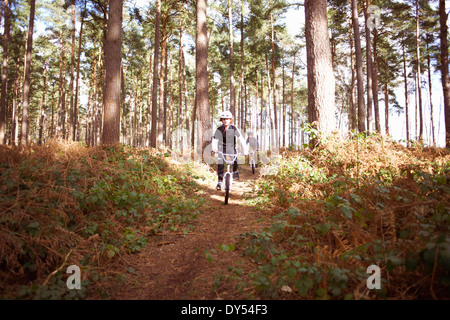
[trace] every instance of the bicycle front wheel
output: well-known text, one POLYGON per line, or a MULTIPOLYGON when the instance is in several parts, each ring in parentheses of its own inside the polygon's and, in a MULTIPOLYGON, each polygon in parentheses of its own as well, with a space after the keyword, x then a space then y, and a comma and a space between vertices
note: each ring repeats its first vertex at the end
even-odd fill
POLYGON ((228 204, 229 194, 231 186, 231 176, 230 174, 226 174, 225 177, 225 204, 228 204))

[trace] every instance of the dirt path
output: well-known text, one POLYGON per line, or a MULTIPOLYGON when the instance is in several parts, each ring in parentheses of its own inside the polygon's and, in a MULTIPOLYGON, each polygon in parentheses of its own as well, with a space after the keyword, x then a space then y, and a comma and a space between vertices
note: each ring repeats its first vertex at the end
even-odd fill
POLYGON ((220 244, 232 244, 237 247, 238 238, 242 233, 254 230, 260 230, 263 226, 256 221, 262 217, 262 213, 256 212, 253 207, 246 205, 243 194, 251 190, 252 184, 259 176, 258 171, 253 175, 248 166, 241 165, 240 170, 240 180, 234 182, 228 205, 224 205, 224 192, 215 190, 215 185, 209 185, 199 192, 207 201, 203 212, 195 223, 195 230, 188 235, 169 233, 151 241, 146 248, 137 254, 126 259, 135 272, 127 274, 126 284, 117 284, 115 288, 110 288, 111 294, 110 298, 123 300, 130 299, 145 300, 212 299, 234 299, 232 290, 226 290, 222 289, 220 293, 212 291, 214 279, 214 275, 220 274, 227 270, 227 265, 232 265, 241 258, 239 251, 227 252, 217 249, 220 244), (211 253, 212 259, 206 259, 205 250, 211 253))

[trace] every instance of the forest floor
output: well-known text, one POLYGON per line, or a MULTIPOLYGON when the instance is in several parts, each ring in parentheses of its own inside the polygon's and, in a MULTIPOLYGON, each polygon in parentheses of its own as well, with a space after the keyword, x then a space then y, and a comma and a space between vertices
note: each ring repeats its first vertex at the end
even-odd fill
MULTIPOLYGON (((96 292, 108 292, 109 298, 124 300, 168 300, 191 299, 197 300, 206 299, 236 299, 235 292, 232 288, 221 287, 220 293, 212 289, 215 278, 229 266, 236 264, 241 258, 237 243, 242 233, 261 230, 265 223, 263 218, 267 213, 257 210, 246 202, 245 193, 251 191, 254 183, 261 174, 257 171, 253 175, 248 165, 239 165, 240 180, 234 180, 228 205, 224 205, 224 191, 215 189, 215 185, 208 180, 202 184, 198 192, 206 201, 203 207, 203 212, 194 223, 195 229, 190 233, 185 234, 168 231, 151 239, 146 248, 138 253, 122 258, 134 271, 128 274, 126 280, 122 282, 113 279, 98 285, 96 292), (218 248, 223 244, 233 250, 222 250, 218 248)), ((87 299, 100 299, 104 297, 92 296, 87 299)), ((123 260, 121 264, 123 269, 123 260)))

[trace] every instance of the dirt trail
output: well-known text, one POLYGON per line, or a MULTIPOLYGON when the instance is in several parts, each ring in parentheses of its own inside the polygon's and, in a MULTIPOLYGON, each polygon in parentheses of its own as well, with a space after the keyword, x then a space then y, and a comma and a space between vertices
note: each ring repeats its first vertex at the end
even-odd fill
POLYGON ((236 245, 238 238, 242 233, 254 230, 260 230, 263 226, 256 221, 262 217, 262 213, 256 212, 253 207, 245 205, 244 193, 251 190, 251 184, 259 177, 259 173, 252 174, 248 166, 240 165, 240 180, 234 182, 228 205, 224 205, 224 192, 215 190, 215 185, 209 185, 200 191, 202 197, 207 200, 203 212, 195 223, 195 230, 191 233, 185 235, 181 233, 170 233, 154 239, 139 253, 126 258, 129 265, 135 270, 127 275, 127 280, 124 285, 117 283, 114 288, 110 288, 111 294, 110 298, 123 300, 130 299, 144 300, 213 299, 234 299, 232 291, 223 290, 219 293, 212 291, 214 276, 221 273, 240 258, 239 250, 232 252, 225 252, 217 247, 222 244, 231 244, 236 245), (205 255, 205 249, 212 253, 212 260, 208 261, 205 255))

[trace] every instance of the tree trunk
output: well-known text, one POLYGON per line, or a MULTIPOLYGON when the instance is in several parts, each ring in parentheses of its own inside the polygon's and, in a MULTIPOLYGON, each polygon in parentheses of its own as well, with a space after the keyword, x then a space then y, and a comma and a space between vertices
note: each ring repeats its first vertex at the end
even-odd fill
POLYGON ((423 120, 422 99, 421 84, 421 76, 420 53, 420 45, 419 22, 419 7, 418 0, 416 0, 416 48, 417 68, 418 84, 417 84, 419 104, 419 140, 422 141, 423 139, 423 129, 424 125, 423 120))
POLYGON ((272 88, 270 75, 271 73, 269 69, 267 53, 265 54, 266 62, 266 70, 268 86, 267 106, 266 111, 266 124, 268 119, 270 125, 269 138, 269 144, 271 148, 272 146, 271 142, 272 142, 271 138, 273 133, 274 126, 273 119, 271 115, 272 109, 270 105, 271 97, 272 88))
POLYGON ((330 44, 328 33, 327 10, 327 0, 305 0, 305 27, 307 54, 308 103, 308 119, 311 124, 325 136, 329 135, 335 128, 335 82, 333 70, 330 44))
MULTIPOLYGON (((408 93, 407 76, 406 65, 406 61, 405 46, 406 45, 402 44, 403 69, 404 81, 404 89, 405 105, 406 125, 406 134, 407 146, 409 146, 410 135, 409 128, 409 114, 408 93)), ((388 134, 388 129, 386 126, 386 134, 388 134)))
POLYGON ((122 63, 121 70, 121 107, 122 111, 121 118, 121 122, 122 138, 121 143, 126 145, 127 141, 127 129, 126 122, 127 114, 126 109, 125 88, 125 72, 122 63))
POLYGON ((78 107, 77 109, 78 103, 79 84, 80 68, 81 53, 82 45, 82 36, 83 32, 84 18, 87 2, 87 0, 85 0, 84 5, 84 10, 81 15, 81 21, 79 37, 78 53, 77 62, 77 70, 75 88, 74 112, 74 125, 73 132, 74 140, 76 140, 75 135, 77 131, 78 117, 78 107))
POLYGON ((185 119, 186 131, 189 132, 190 132, 190 128, 189 115, 188 109, 189 97, 187 84, 186 69, 185 59, 184 55, 184 51, 182 51, 183 72, 184 94, 185 102, 184 101, 185 106, 185 110, 184 111, 185 115, 185 119))
POLYGON ((14 83, 14 94, 11 113, 10 134, 10 143, 13 145, 17 145, 17 122, 16 120, 18 112, 17 107, 18 91, 20 74, 19 73, 19 58, 17 58, 16 69, 16 73, 14 83))
POLYGON ((241 116, 240 118, 242 131, 245 132, 245 122, 244 101, 244 48, 244 41, 243 10, 243 0, 241 0, 241 10, 240 19, 241 17, 240 26, 241 37, 240 42, 241 47, 240 50, 240 64, 241 62, 240 69, 240 104, 241 116))
POLYGON ((156 149, 157 145, 157 126, 158 106, 157 102, 158 102, 157 96, 158 90, 158 71, 159 57, 160 35, 160 31, 161 9, 161 0, 157 0, 156 7, 155 32, 155 43, 153 65, 154 65, 153 70, 153 76, 152 99, 152 116, 151 133, 150 146, 156 149))
POLYGON ((10 25, 9 16, 10 4, 9 0, 4 0, 4 24, 3 47, 3 61, 2 78, 1 89, 0 112, 0 144, 6 144, 7 105, 7 93, 8 73, 9 51, 8 45, 10 36, 10 25))
POLYGON ((282 122, 282 146, 286 148, 286 108, 285 89, 285 65, 284 60, 283 58, 282 75, 282 99, 283 103, 282 122))
MULTIPOLYGON (((434 114, 433 105, 432 92, 431 71, 431 54, 429 51, 429 41, 426 42, 427 46, 427 51, 428 81, 429 89, 430 109, 430 115, 431 131, 431 135, 430 140, 432 145, 436 145, 435 138, 435 130, 433 112, 434 114)), ((429 36, 427 33, 427 41, 429 36)))
POLYGON ((24 81, 23 88, 23 94, 22 117, 22 122, 20 144, 24 146, 28 145, 28 130, 29 132, 28 123, 28 112, 30 97, 30 81, 31 67, 32 49, 33 35, 34 29, 35 7, 35 0, 30 0, 30 16, 28 32, 26 56, 24 81))
POLYGON ((101 55, 101 54, 100 50, 99 50, 97 63, 94 66, 94 92, 93 97, 94 103, 92 117, 92 126, 91 137, 92 141, 91 142, 91 146, 95 146, 97 144, 98 112, 98 75, 100 71, 101 55))
POLYGON ((147 96, 148 103, 147 126, 146 124, 147 129, 146 136, 147 146, 150 146, 151 118, 152 95, 152 55, 150 52, 149 56, 149 60, 148 81, 148 98, 147 96))
POLYGON ((196 44, 196 100, 198 137, 200 142, 198 146, 202 155, 209 141, 203 139, 205 133, 211 130, 211 124, 209 114, 209 98, 208 91, 209 93, 208 72, 208 52, 207 21, 207 4, 206 0, 197 0, 196 44))
POLYGON ((60 47, 60 57, 59 66, 60 70, 59 75, 59 80, 58 103, 58 112, 57 135, 59 137, 64 137, 65 115, 64 87, 65 83, 64 77, 65 73, 64 70, 65 70, 64 47, 64 43, 63 39, 62 30, 59 31, 60 47))
POLYGON ((43 93, 42 102, 40 110, 39 119, 39 131, 38 144, 41 145, 43 141, 43 134, 44 122, 45 114, 46 96, 47 72, 47 68, 45 62, 44 65, 44 74, 43 93))
MULTIPOLYGON (((357 128, 357 115, 355 101, 355 72, 354 49, 354 42, 352 30, 352 27, 350 27, 349 30, 350 53, 351 73, 350 96, 350 101, 349 124, 349 129, 352 130, 356 130, 357 128)), ((350 22, 353 26, 353 22, 352 18, 350 22)))
POLYGON ((183 128, 182 118, 181 113, 182 115, 183 96, 182 79, 183 73, 182 75, 183 55, 183 46, 182 42, 183 30, 183 20, 180 16, 179 34, 180 32, 179 57, 179 68, 178 79, 179 103, 177 116, 178 116, 177 126, 179 129, 183 128))
POLYGON ((167 140, 167 127, 169 122, 168 119, 168 100, 169 84, 167 80, 168 78, 169 67, 170 68, 169 62, 171 62, 171 59, 169 59, 170 53, 170 51, 168 51, 165 56, 165 60, 164 77, 163 81, 164 81, 163 105, 163 115, 164 113, 163 120, 163 145, 168 145, 167 140))
POLYGON ((355 43, 356 65, 357 87, 357 98, 358 128, 359 132, 366 132, 365 120, 366 116, 365 107, 364 95, 363 80, 362 55, 361 48, 361 43, 359 29, 358 17, 357 0, 351 0, 352 16, 352 20, 354 36, 355 43))
POLYGON ((71 63, 69 91, 70 95, 70 121, 68 139, 75 140, 75 125, 74 115, 75 117, 74 110, 74 73, 75 55, 75 51, 76 27, 75 4, 75 0, 72 0, 71 10, 72 12, 72 33, 71 56, 71 63))
POLYGON ((275 147, 278 148, 278 134, 279 136, 278 129, 277 111, 276 86, 275 61, 274 32, 273 17, 271 13, 271 40, 272 54, 271 65, 272 69, 273 89, 273 107, 274 117, 275 129, 274 136, 275 134, 274 140, 276 143, 275 147))
POLYGON ((157 144, 158 148, 162 148, 164 145, 164 137, 165 117, 164 98, 166 89, 164 80, 166 73, 166 58, 167 52, 166 54, 167 23, 167 19, 165 15, 162 19, 162 28, 161 51, 161 61, 159 77, 159 105, 158 129, 157 144))
POLYGON ((290 140, 290 145, 293 145, 294 143, 293 135, 294 133, 293 127, 294 121, 293 122, 294 114, 294 83, 295 71, 296 57, 296 53, 298 52, 294 52, 293 66, 292 71, 291 93, 291 106, 290 125, 291 129, 290 140))
POLYGON ((447 21, 448 15, 446 12, 445 4, 445 0, 440 0, 439 4, 440 24, 440 39, 441 61, 441 70, 442 80, 444 107, 445 130, 446 134, 445 141, 446 148, 450 148, 450 80, 448 68, 448 45, 447 36, 448 32, 447 21))
POLYGON ((374 30, 373 45, 373 60, 372 71, 373 69, 372 76, 373 98, 374 111, 375 117, 375 128, 376 132, 381 133, 380 117, 379 106, 378 95, 379 91, 378 82, 378 62, 377 64, 378 54, 377 50, 378 34, 376 27, 374 30))
POLYGON ((370 0, 366 0, 365 3, 364 13, 365 21, 366 46, 366 58, 367 80, 367 130, 369 133, 372 132, 373 114, 372 110, 373 100, 373 80, 372 76, 373 72, 372 51, 371 46, 371 32, 368 25, 369 14, 368 9, 370 5, 370 0))
POLYGON ((110 0, 109 7, 108 32, 106 42, 105 69, 106 73, 105 82, 105 101, 103 117, 102 144, 107 145, 116 144, 120 142, 120 109, 121 75, 121 66, 122 20, 123 4, 122 0, 110 0))
POLYGON ((265 129, 264 118, 263 113, 264 115, 264 86, 263 81, 264 83, 264 78, 262 72, 261 73, 261 79, 260 83, 261 93, 260 117, 261 133, 261 148, 263 149, 265 145, 264 146, 266 132, 265 129))
POLYGON ((232 13, 232 0, 228 0, 228 9, 229 27, 229 31, 230 53, 230 111, 235 118, 235 112, 235 100, 234 67, 234 43, 233 34, 232 13))
MULTIPOLYGON (((389 135, 389 101, 388 80, 387 80, 386 81, 384 85, 385 85, 384 91, 385 97, 385 119, 386 135, 389 135)), ((387 79, 388 79, 387 76, 386 74, 386 78, 387 79)))

